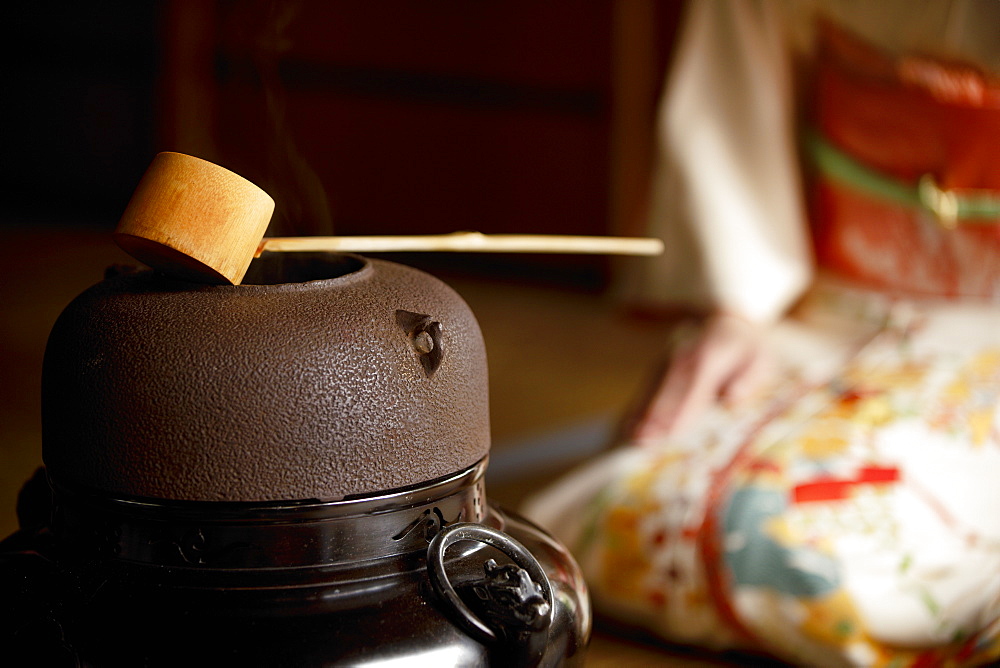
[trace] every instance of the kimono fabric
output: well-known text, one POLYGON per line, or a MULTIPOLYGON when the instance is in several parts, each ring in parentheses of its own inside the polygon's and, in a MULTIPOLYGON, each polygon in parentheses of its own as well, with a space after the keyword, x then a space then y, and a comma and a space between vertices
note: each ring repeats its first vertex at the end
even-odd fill
MULTIPOLYGON (((582 565, 598 609, 675 642, 717 649, 760 649, 780 659, 808 666, 966 666, 1000 660, 1000 178, 1000 89, 996 78, 969 64, 917 54, 889 55, 828 22, 819 22, 809 109, 801 132, 809 185, 809 225, 818 268, 800 301, 766 335, 780 368, 749 401, 736 407, 714 406, 692 430, 659 441, 623 444, 564 477, 529 501, 524 512, 567 542, 582 565)), ((680 48, 691 51, 697 68, 696 40, 680 48)), ((701 14, 722 10, 698 4, 701 14)))
POLYGON ((669 442, 621 447, 574 472, 528 504, 527 515, 556 529, 579 558, 598 607, 673 641, 718 649, 753 648, 799 664, 881 666, 971 665, 1000 657, 1000 521, 997 476, 1000 467, 1000 313, 995 308, 942 302, 902 302, 823 283, 812 291, 796 314, 776 327, 769 341, 785 358, 778 378, 737 411, 715 407, 695 430, 669 442))

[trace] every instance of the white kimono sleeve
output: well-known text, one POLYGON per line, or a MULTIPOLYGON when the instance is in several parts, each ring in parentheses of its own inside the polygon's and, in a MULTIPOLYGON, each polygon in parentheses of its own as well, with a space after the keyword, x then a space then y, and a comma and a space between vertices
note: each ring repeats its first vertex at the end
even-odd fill
POLYGON ((710 309, 728 309, 760 322, 778 318, 804 290, 811 280, 812 267, 796 151, 791 52, 781 23, 780 4, 764 0, 691 2, 658 119, 659 155, 650 210, 649 233, 664 240, 668 249, 662 257, 642 261, 637 274, 626 278, 623 291, 636 301, 710 309))

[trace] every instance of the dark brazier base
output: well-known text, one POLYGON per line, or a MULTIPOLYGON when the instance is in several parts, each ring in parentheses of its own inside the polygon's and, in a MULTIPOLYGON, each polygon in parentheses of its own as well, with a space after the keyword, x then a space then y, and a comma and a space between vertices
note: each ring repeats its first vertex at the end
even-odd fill
POLYGON ((575 563, 558 543, 528 521, 485 504, 482 480, 485 463, 420 487, 335 503, 256 504, 156 503, 105 498, 52 484, 51 507, 43 477, 27 485, 21 505, 22 530, 0 543, 0 591, 4 664, 17 657, 26 665, 83 666, 277 666, 376 665, 381 666, 570 665, 580 662, 589 635, 590 615, 585 588, 575 563))

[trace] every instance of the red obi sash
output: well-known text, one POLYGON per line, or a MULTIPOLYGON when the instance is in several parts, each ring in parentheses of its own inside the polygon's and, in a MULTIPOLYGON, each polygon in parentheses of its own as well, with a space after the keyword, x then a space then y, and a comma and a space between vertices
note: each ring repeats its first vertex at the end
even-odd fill
POLYGON ((811 204, 817 255, 820 265, 839 275, 885 291, 908 294, 981 297, 1000 301, 1000 81, 974 67, 915 55, 895 59, 828 25, 822 26, 816 80, 815 130, 806 141, 815 169, 811 204))

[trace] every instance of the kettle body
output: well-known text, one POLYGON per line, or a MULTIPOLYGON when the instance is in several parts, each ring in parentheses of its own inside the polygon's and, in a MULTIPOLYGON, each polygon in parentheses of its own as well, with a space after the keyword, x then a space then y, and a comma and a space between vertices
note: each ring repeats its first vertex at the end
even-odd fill
POLYGON ((236 665, 506 665, 548 666, 581 663, 592 625, 588 594, 579 569, 565 548, 542 529, 488 503, 484 480, 489 451, 486 354, 476 320, 461 298, 439 280, 409 267, 351 255, 319 254, 259 259, 242 286, 202 286, 143 271, 112 276, 80 295, 63 312, 50 335, 43 371, 43 468, 23 489, 18 509, 21 529, 0 543, 0 598, 10 603, 0 619, 1 646, 37 664, 81 666, 236 665))

